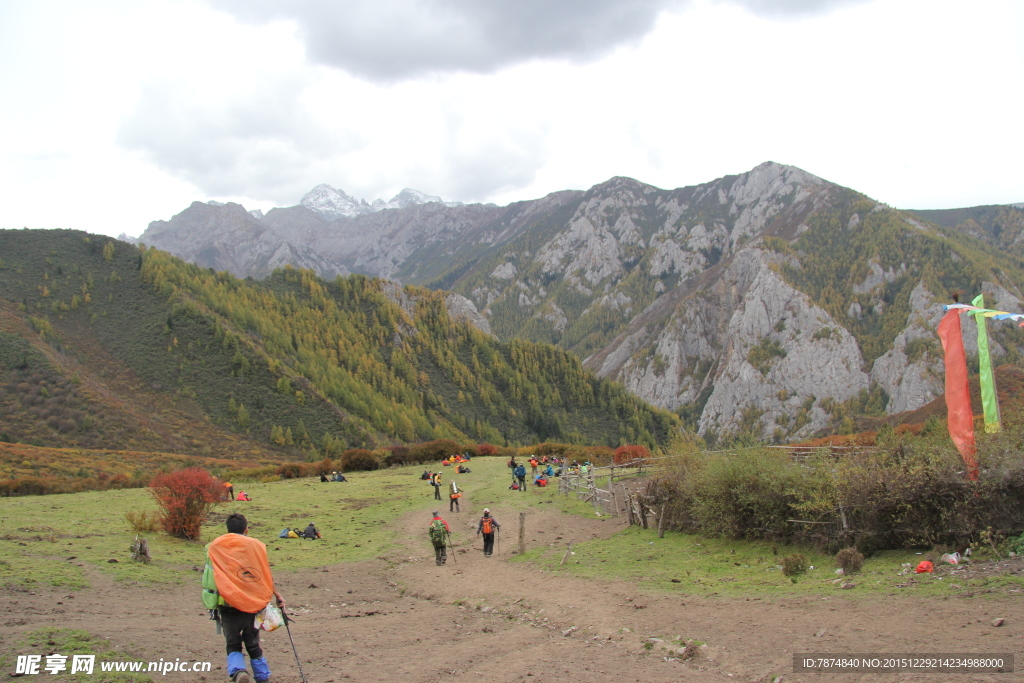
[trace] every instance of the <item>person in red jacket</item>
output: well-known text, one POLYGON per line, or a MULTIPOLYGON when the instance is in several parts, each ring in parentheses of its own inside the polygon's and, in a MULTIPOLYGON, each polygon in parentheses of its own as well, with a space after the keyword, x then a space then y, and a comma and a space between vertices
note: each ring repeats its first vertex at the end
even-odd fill
POLYGON ((220 623, 226 640, 227 660, 227 672, 233 683, 250 683, 251 679, 246 669, 244 656, 242 652, 243 644, 249 656, 255 681, 261 683, 270 680, 270 670, 259 643, 259 631, 255 625, 255 617, 274 597, 278 606, 283 610, 286 603, 274 586, 265 544, 248 536, 247 519, 236 512, 226 519, 227 533, 211 541, 207 548, 208 559, 212 568, 217 591, 226 604, 218 609, 220 623))

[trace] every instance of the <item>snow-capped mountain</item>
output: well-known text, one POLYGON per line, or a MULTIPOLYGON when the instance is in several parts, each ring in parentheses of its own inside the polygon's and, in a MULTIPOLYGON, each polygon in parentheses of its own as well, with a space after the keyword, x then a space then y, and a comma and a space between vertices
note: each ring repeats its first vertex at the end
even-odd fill
POLYGON ((327 184, 319 184, 300 199, 300 204, 308 208, 329 221, 342 217, 352 217, 376 211, 363 200, 357 200, 341 190, 336 189, 327 184))
POLYGON ((320 184, 314 188, 301 199, 300 204, 308 208, 329 221, 342 217, 352 217, 387 209, 401 209, 414 205, 432 203, 441 203, 448 207, 461 206, 462 202, 444 202, 441 197, 430 195, 411 188, 404 189, 387 202, 381 199, 368 203, 363 199, 357 199, 340 190, 325 184, 320 184))

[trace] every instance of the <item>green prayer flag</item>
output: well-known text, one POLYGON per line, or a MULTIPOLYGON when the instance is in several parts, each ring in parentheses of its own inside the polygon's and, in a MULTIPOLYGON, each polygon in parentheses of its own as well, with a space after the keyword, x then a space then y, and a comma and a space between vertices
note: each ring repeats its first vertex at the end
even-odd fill
MULTIPOLYGON (((1001 431, 999 410, 994 377, 989 350, 986 318, 981 315, 973 315, 977 328, 980 388, 984 414, 985 429, 986 433, 995 433, 1001 431)), ((973 305, 984 310, 984 303, 983 294, 979 294, 972 302, 973 305)))

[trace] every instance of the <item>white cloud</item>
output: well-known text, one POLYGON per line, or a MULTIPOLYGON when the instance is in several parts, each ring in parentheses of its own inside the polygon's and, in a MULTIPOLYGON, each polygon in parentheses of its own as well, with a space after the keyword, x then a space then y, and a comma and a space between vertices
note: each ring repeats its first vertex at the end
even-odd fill
POLYGON ((19 67, 0 71, 0 86, 9 105, 0 109, 0 182, 5 189, 0 227, 80 227, 109 234, 142 232, 149 220, 169 217, 196 199, 238 200, 250 208, 295 204, 305 191, 324 181, 365 199, 389 198, 406 185, 454 200, 508 202, 569 188, 584 189, 613 175, 627 175, 668 188, 744 171, 767 159, 793 164, 897 206, 936 207, 1024 200, 1023 141, 1018 134, 1021 105, 1023 13, 1009 0, 964 5, 947 0, 889 0, 885 2, 713 0, 595 4, 585 11, 573 3, 531 3, 486 10, 454 0, 415 3, 448 14, 425 25, 413 25, 416 14, 377 17, 366 8, 379 7, 400 14, 405 0, 353 4, 372 31, 420 31, 397 62, 368 47, 355 56, 378 64, 359 71, 317 48, 312 22, 319 16, 326 36, 344 15, 318 2, 281 4, 290 15, 278 15, 255 2, 246 10, 218 0, 250 23, 195 0, 110 1, 82 6, 69 0, 0 4, 0 60, 19 67), (443 51, 444 21, 470 22, 477 37, 506 32, 492 52, 473 52, 459 36, 443 51), (607 26, 619 10, 636 13, 618 34, 607 26), (574 26, 584 34, 560 46, 555 37, 574 26), (545 32, 526 36, 522 27, 549 19, 545 32), (420 66, 400 63, 415 56, 420 66))

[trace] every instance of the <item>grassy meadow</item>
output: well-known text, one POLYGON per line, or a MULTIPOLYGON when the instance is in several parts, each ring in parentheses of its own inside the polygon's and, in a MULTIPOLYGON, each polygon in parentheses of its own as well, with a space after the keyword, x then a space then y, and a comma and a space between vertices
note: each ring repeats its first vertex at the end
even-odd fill
MULTIPOLYGON (((146 489, 129 489, 52 495, 0 498, 0 578, 0 585, 29 586, 37 582, 72 587, 87 586, 85 566, 109 573, 121 581, 163 582, 194 578, 193 567, 203 565, 205 543, 224 532, 224 516, 238 510, 250 520, 250 534, 268 544, 272 566, 281 571, 368 559, 396 549, 402 533, 421 535, 425 546, 429 512, 448 502, 433 500, 433 489, 418 477, 425 467, 411 466, 378 471, 349 473, 347 483, 321 483, 315 478, 293 479, 266 483, 234 481, 236 491, 245 489, 253 501, 220 503, 205 524, 200 543, 170 538, 159 531, 139 534, 148 539, 153 562, 147 566, 130 561, 129 547, 135 536, 124 516, 127 511, 156 511, 156 505, 146 489), (304 527, 312 520, 324 537, 317 542, 277 537, 283 527, 304 527), (422 511, 422 528, 402 529, 396 522, 407 513, 422 511)), ((471 474, 455 477, 468 492, 477 507, 501 504, 506 516, 545 501, 558 502, 552 506, 567 512, 587 512, 589 506, 557 495, 557 488, 533 489, 522 495, 508 490, 509 477, 503 458, 474 459, 471 474)), ((452 540, 460 544, 463 529, 455 528, 452 540)), ((450 481, 451 468, 445 467, 443 483, 450 481)))
MULTIPOLYGON (((153 561, 149 566, 131 562, 128 547, 135 536, 124 516, 130 510, 156 510, 146 489, 0 498, 0 585, 23 588, 44 584, 75 588, 87 586, 90 572, 102 571, 118 580, 156 583, 198 580, 195 568, 203 566, 205 543, 222 533, 225 514, 241 510, 250 521, 251 534, 268 544, 272 564, 278 572, 363 560, 396 552, 410 533, 427 548, 426 531, 430 511, 439 507, 447 517, 446 501, 434 501, 432 487, 418 478, 422 465, 368 472, 353 472, 346 483, 323 483, 311 478, 262 483, 235 482, 235 487, 251 494, 253 501, 221 503, 204 526, 202 542, 181 541, 157 532, 146 532, 153 561), (321 541, 277 538, 282 527, 304 527, 312 520, 324 535, 321 541), (404 525, 398 522, 409 513, 420 514, 404 525)), ((705 537, 669 532, 660 540, 655 531, 631 527, 607 539, 579 542, 565 565, 559 565, 565 546, 538 546, 512 561, 530 564, 540 571, 560 572, 587 578, 621 578, 648 590, 687 594, 734 596, 832 595, 846 582, 857 584, 843 596, 903 594, 949 596, 971 593, 997 595, 1024 588, 1024 577, 1011 576, 966 580, 941 572, 917 575, 903 564, 918 564, 926 556, 912 551, 884 551, 865 561, 862 572, 838 579, 834 559, 803 547, 705 537), (778 569, 780 557, 800 552, 813 568, 793 581, 778 569)), ((509 540, 514 537, 517 511, 553 511, 595 519, 592 506, 560 494, 555 484, 544 489, 530 487, 525 494, 508 490, 510 475, 502 457, 473 459, 470 474, 455 476, 477 513, 488 505, 505 525, 509 540)), ((475 533, 464 525, 454 524, 453 540, 456 545, 472 542, 475 533)), ((443 468, 445 487, 451 478, 451 468, 443 468)))

